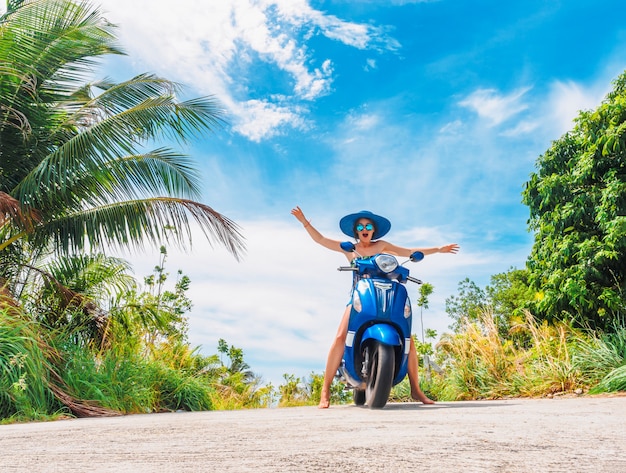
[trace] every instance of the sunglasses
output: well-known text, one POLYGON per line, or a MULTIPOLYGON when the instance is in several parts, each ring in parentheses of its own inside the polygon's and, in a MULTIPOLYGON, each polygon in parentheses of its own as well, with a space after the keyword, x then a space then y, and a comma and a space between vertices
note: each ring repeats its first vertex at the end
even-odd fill
POLYGON ((355 226, 357 232, 361 232, 363 230, 372 231, 374 227, 373 226, 373 225, 369 223, 364 226, 363 224, 357 224, 356 227, 355 226))

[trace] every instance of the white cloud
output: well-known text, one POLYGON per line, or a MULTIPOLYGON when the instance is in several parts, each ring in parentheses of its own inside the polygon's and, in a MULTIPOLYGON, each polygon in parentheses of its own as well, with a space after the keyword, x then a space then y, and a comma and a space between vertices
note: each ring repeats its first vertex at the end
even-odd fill
POLYGON ((501 133, 501 136, 514 137, 527 134, 532 132, 537 129, 541 125, 539 120, 532 121, 528 120, 523 120, 518 122, 514 127, 506 130, 501 133))
POLYGON ((341 22, 339 19, 333 16, 325 16, 318 14, 316 15, 319 26, 322 27, 324 35, 331 39, 337 40, 359 49, 366 49, 371 41, 370 34, 370 27, 367 25, 341 22))
MULTIPOLYGON (((486 99, 482 115, 487 116, 493 113, 492 123, 501 122, 509 118, 497 110, 506 108, 508 100, 512 103, 515 114, 525 110, 530 110, 527 114, 510 128, 503 131, 499 134, 504 137, 517 137, 541 130, 541 134, 545 136, 557 137, 574 128, 574 120, 582 110, 591 110, 597 108, 608 93, 612 89, 611 82, 613 76, 601 74, 592 82, 585 84, 569 80, 558 80, 551 83, 542 96, 532 97, 527 97, 527 104, 517 104, 517 98, 521 99, 530 88, 522 89, 522 94, 515 92, 502 100, 498 100, 498 93, 492 92, 495 98, 492 103, 486 99)), ((470 95, 474 100, 466 100, 466 106, 481 107, 480 95, 470 95)))
POLYGON ((581 110, 589 110, 597 108, 608 93, 612 88, 611 81, 615 76, 605 73, 595 78, 593 82, 585 84, 569 80, 559 80, 552 82, 541 96, 530 97, 528 93, 531 87, 521 88, 505 96, 494 89, 478 89, 458 104, 473 110, 481 117, 486 119, 490 126, 498 125, 525 111, 529 111, 520 120, 501 132, 499 136, 508 137, 516 137, 529 134, 541 129, 543 135, 555 137, 559 136, 573 128, 575 119, 581 110))
POLYGON ((367 71, 377 69, 377 62, 375 59, 371 58, 370 58, 366 60, 366 65, 364 66, 364 70, 367 71))
POLYGON ((356 131, 368 132, 375 129, 381 125, 381 118, 378 114, 372 113, 365 113, 361 114, 351 114, 347 117, 347 121, 350 127, 356 131))
POLYGON ((457 119, 447 123, 445 123, 439 130, 440 135, 459 136, 463 129, 464 124, 461 120, 457 119))
POLYGON ((394 39, 385 34, 384 29, 370 24, 361 24, 344 21, 333 15, 329 15, 310 7, 308 0, 266 0, 266 6, 276 6, 288 23, 298 25, 310 25, 318 28, 323 35, 330 39, 339 41, 344 44, 363 50, 372 48, 376 49, 397 50, 401 45, 394 39))
POLYGON ((234 126, 234 130, 251 140, 257 142, 276 135, 280 133, 282 129, 286 127, 303 129, 307 127, 301 108, 297 108, 279 105, 265 100, 247 100, 249 101, 238 103, 233 103, 233 109, 240 118, 236 125, 234 126))
POLYGON ((598 107, 605 96, 611 89, 609 82, 603 78, 592 85, 587 87, 572 81, 556 81, 551 85, 548 101, 549 119, 560 135, 572 129, 574 125, 573 121, 578 115, 579 111, 594 109, 598 107))
POLYGON ((491 89, 479 89, 472 93, 465 99, 459 102, 459 105, 472 109, 481 117, 489 121, 491 126, 495 126, 507 120, 511 117, 527 109, 527 105, 520 100, 531 88, 521 88, 507 95, 500 94, 497 90, 491 89))
POLYGON ((265 7, 275 6, 281 17, 290 24, 309 25, 319 27, 323 35, 331 39, 337 40, 343 43, 361 49, 366 49, 372 40, 372 27, 368 25, 345 22, 336 17, 311 8, 307 0, 294 0, 284 1, 266 0, 263 2, 265 7))
POLYGON ((276 134, 278 129, 289 127, 301 128, 308 109, 300 105, 304 101, 312 101, 331 92, 333 77, 332 58, 315 58, 308 49, 306 41, 316 33, 354 48, 398 49, 399 44, 372 25, 347 22, 312 8, 307 0, 231 0, 227 2, 201 2, 193 0, 181 0, 174 5, 170 2, 145 0, 103 0, 101 4, 107 18, 119 26, 120 40, 139 72, 149 70, 186 84, 203 94, 215 95, 223 102, 229 111, 234 129, 250 139, 258 141, 276 134), (267 64, 277 76, 289 78, 289 82, 281 81, 282 88, 261 96, 247 89, 247 77, 254 77, 254 67, 260 64, 267 64))

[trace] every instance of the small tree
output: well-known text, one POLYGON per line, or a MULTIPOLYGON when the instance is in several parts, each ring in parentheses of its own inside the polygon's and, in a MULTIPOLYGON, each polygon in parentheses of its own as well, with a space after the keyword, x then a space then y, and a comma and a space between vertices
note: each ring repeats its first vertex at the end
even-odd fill
POLYGON ((480 324, 483 319, 485 312, 489 312, 493 317, 499 332, 502 337, 508 338, 511 327, 523 322, 525 318, 523 314, 532 304, 535 293, 529 286, 529 272, 525 269, 521 270, 511 267, 508 271, 491 276, 489 285, 483 289, 468 278, 460 282, 458 294, 446 299, 446 312, 455 321, 451 327, 456 333, 467 322, 480 324))
POLYGON ((487 297, 484 290, 467 277, 458 284, 458 294, 450 297, 446 299, 446 312, 453 321, 453 323, 450 327, 454 332, 458 332, 464 320, 476 321, 480 320, 480 315, 484 310, 488 304, 487 297))
POLYGON ((151 350, 161 343, 187 343, 188 321, 187 314, 192 308, 192 303, 187 294, 191 280, 178 269, 177 276, 173 290, 166 288, 169 276, 165 266, 167 258, 167 252, 165 247, 161 246, 159 263, 154 269, 152 274, 144 278, 144 288, 137 285, 120 296, 115 305, 111 310, 112 327, 120 343, 135 344, 136 348, 142 350, 151 350))
POLYGON ((433 293, 434 287, 429 283, 423 283, 420 287, 420 295, 417 301, 417 304, 420 309, 421 337, 422 344, 425 344, 424 333, 423 310, 428 308, 428 297, 433 293))

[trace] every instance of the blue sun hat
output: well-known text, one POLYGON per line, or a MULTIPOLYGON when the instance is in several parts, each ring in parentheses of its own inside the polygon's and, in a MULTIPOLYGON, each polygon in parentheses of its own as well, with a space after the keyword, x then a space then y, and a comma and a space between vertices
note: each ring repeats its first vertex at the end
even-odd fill
POLYGON ((355 237, 355 226, 357 221, 362 218, 369 219, 374 223, 375 231, 372 237, 373 240, 381 238, 388 233, 391 227, 390 221, 384 217, 375 214, 369 211, 363 210, 362 211, 344 216, 340 221, 339 224, 341 231, 346 235, 350 237, 355 237))

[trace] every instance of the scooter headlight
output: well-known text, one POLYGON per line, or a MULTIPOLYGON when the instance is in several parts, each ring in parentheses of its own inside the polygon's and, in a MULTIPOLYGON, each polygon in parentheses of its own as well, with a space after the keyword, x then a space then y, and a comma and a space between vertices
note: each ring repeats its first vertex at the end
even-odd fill
POLYGON ((385 273, 389 273, 393 271, 398 267, 398 263, 395 257, 385 254, 381 254, 375 258, 375 262, 379 269, 385 273))

